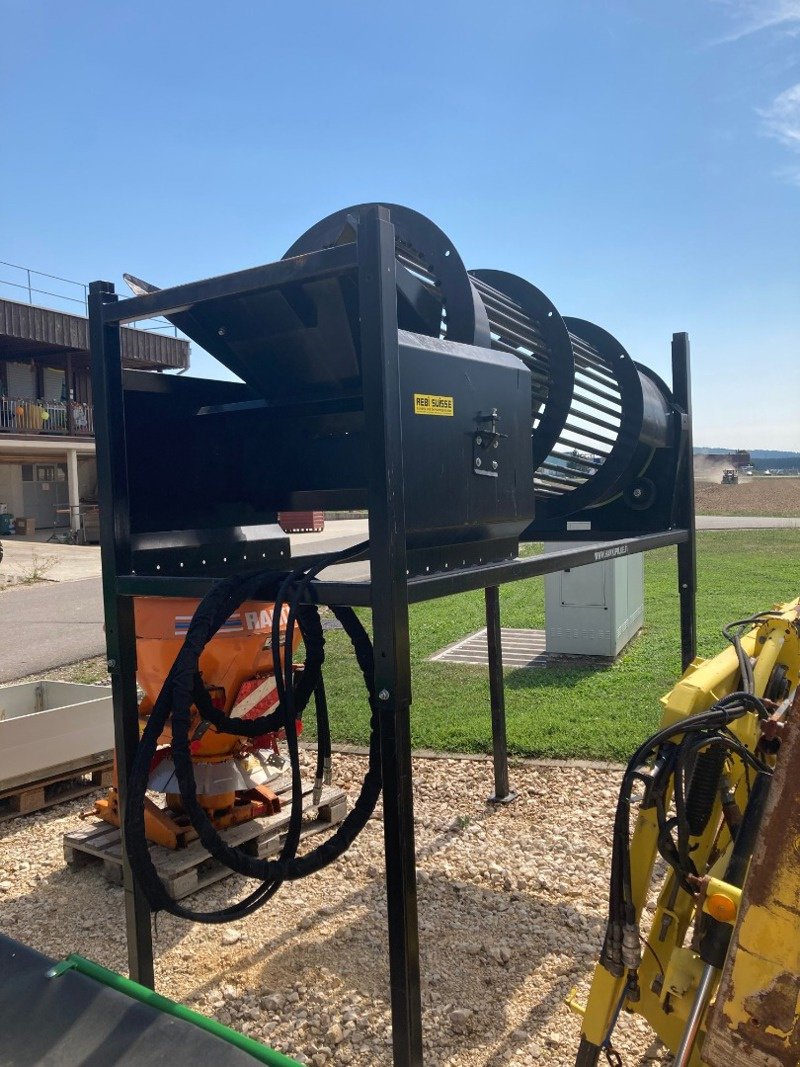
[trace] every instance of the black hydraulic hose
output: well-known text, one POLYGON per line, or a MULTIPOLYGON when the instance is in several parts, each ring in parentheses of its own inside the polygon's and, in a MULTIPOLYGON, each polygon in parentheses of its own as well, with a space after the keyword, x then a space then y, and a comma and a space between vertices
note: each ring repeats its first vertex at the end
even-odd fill
MULTIPOLYGON (((633 900, 630 863, 630 812, 631 794, 637 770, 653 752, 680 735, 688 736, 703 734, 703 744, 708 744, 715 731, 723 730, 731 723, 749 710, 756 711, 762 719, 767 713, 764 703, 751 693, 735 692, 723 698, 707 711, 687 718, 663 728, 641 744, 629 761, 622 781, 614 822, 608 920, 606 936, 600 958, 601 964, 618 978, 624 972, 623 947, 624 925, 635 926, 636 916, 633 900)), ((664 838, 664 858, 678 869, 675 846, 669 837, 669 848, 664 838)), ((738 743, 730 736, 730 742, 738 743)), ((661 835, 666 831, 662 825, 661 835)), ((742 753, 748 751, 741 746, 742 753)))
MULTIPOLYGON (((310 582, 319 572, 332 564, 360 554, 366 546, 365 542, 320 559, 317 563, 308 568, 298 567, 286 577, 278 592, 273 611, 273 625, 271 637, 273 660, 283 668, 276 671, 276 685, 280 703, 286 707, 287 722, 291 718, 293 700, 291 663, 281 656, 281 638, 280 627, 276 620, 280 619, 287 594, 292 592, 288 604, 289 610, 286 625, 285 646, 291 649, 293 645, 294 628, 303 597, 307 595, 310 582)), ((292 790, 289 826, 279 860, 284 861, 294 857, 300 837, 302 818, 302 788, 296 732, 291 738, 287 738, 287 747, 290 753, 292 790)), ((320 625, 320 639, 324 642, 320 625)), ((351 612, 349 618, 355 619, 355 615, 351 612)))
POLYGON ((197 921, 222 922, 250 913, 266 901, 285 879, 300 878, 327 865, 343 853, 366 823, 379 797, 381 786, 379 723, 374 694, 374 666, 370 639, 354 612, 348 608, 332 608, 350 637, 368 690, 371 710, 370 762, 358 800, 335 834, 301 861, 294 857, 302 813, 295 708, 301 708, 316 687, 322 663, 324 641, 316 607, 300 603, 313 576, 322 568, 365 549, 361 545, 323 560, 306 572, 299 570, 289 575, 267 572, 246 578, 231 578, 215 586, 200 605, 148 721, 134 761, 125 816, 126 841, 132 868, 153 908, 197 921), (197 697, 200 714, 225 732, 252 737, 283 724, 292 764, 293 793, 289 832, 278 860, 258 860, 226 845, 197 801, 188 736, 191 705, 197 697), (263 883, 239 904, 211 913, 197 913, 173 901, 158 877, 149 855, 144 830, 143 802, 152 754, 171 711, 173 732, 173 756, 184 806, 205 848, 237 873, 261 879, 263 883), (255 720, 232 720, 213 709, 203 687, 198 682, 197 664, 204 646, 237 606, 249 598, 275 599, 272 639, 277 685, 283 699, 277 711, 255 720), (283 603, 291 592, 285 647, 291 650, 294 624, 297 619, 307 644, 308 660, 294 691, 290 656, 281 657, 280 620, 283 603))
POLYGON ((751 694, 754 694, 754 682, 753 667, 749 657, 745 654, 741 644, 741 639, 748 628, 767 619, 781 617, 781 612, 773 610, 769 610, 755 614, 748 618, 732 622, 723 627, 722 634, 734 646, 739 664, 741 674, 742 690, 751 694))
MULTIPOLYGON (((750 859, 754 851, 772 777, 761 772, 757 776, 724 876, 724 881, 740 889, 744 884, 750 859)), ((700 933, 699 954, 705 964, 721 969, 724 964, 733 931, 732 924, 722 922, 703 913, 700 933)))
MULTIPOLYGON (((126 849, 132 870, 154 910, 170 909, 183 917, 194 917, 194 913, 173 902, 159 878, 151 859, 145 832, 144 800, 152 757, 171 711, 178 701, 177 684, 181 680, 184 701, 195 695, 202 701, 197 709, 213 723, 216 711, 209 701, 203 702, 197 683, 197 663, 203 647, 235 607, 236 603, 260 593, 269 594, 279 576, 265 571, 249 579, 235 577, 215 585, 198 608, 186 639, 164 683, 143 731, 129 776, 125 820, 126 849)), ((232 907, 218 911, 213 921, 223 921, 240 917, 266 900, 265 887, 260 886, 244 900, 232 907)), ((237 729, 255 733, 277 728, 282 717, 278 712, 251 722, 238 720, 237 729)))
MULTIPOLYGON (((726 879, 741 886, 748 856, 752 853, 752 836, 757 828, 772 770, 745 747, 727 727, 750 710, 763 720, 769 715, 765 703, 755 695, 753 667, 741 644, 742 629, 732 632, 737 627, 744 628, 766 618, 778 616, 780 612, 765 612, 725 627, 724 636, 734 644, 741 674, 741 688, 718 701, 709 710, 664 727, 640 745, 625 768, 614 819, 607 927, 599 962, 614 978, 622 978, 627 971, 634 998, 638 1000, 638 970, 641 957, 636 941, 641 940, 632 891, 630 847, 630 813, 632 792, 638 769, 653 755, 663 762, 662 773, 647 794, 647 806, 655 805, 658 827, 657 850, 674 870, 686 892, 694 891, 685 876, 696 871, 690 856, 689 838, 703 832, 709 821, 727 752, 735 752, 743 761, 746 776, 750 766, 758 771, 756 786, 749 800, 745 815, 750 815, 749 833, 740 841, 742 830, 737 835, 726 879), (674 780, 675 818, 667 820, 666 787, 670 777, 674 780), (687 768, 702 776, 694 789, 693 774, 686 790, 685 785, 687 768), (678 844, 672 837, 673 830, 677 830, 678 844)), ((727 950, 732 928, 705 916, 701 929, 706 945, 700 949, 703 959, 721 967, 727 950)), ((602 1052, 620 1062, 609 1041, 617 1020, 614 1016, 602 1046, 593 1045, 583 1035, 575 1067, 594 1067, 602 1052)), ((628 996, 627 985, 619 1001, 620 1009, 628 996)))

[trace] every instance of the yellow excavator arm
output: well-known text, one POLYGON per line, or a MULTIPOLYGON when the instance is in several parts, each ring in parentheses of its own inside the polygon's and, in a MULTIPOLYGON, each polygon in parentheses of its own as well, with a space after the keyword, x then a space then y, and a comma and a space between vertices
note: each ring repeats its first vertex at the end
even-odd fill
POLYGON ((618 1063, 612 1037, 618 1020, 626 1011, 642 1015, 675 1057, 673 1067, 751 1067, 796 1067, 800 1062, 800 785, 800 599, 725 627, 730 646, 711 660, 696 659, 662 702, 662 728, 638 749, 625 771, 615 820, 607 933, 583 1015, 582 1037, 575 1067, 594 1067, 602 1056, 618 1063))

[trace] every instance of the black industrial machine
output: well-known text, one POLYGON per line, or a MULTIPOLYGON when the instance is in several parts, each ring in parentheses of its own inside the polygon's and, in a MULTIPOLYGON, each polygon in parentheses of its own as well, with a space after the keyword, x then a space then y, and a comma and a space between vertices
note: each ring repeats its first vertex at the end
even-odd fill
MULTIPOLYGON (((304 278, 301 265, 326 247, 306 237, 289 252, 285 284, 266 290, 254 289, 187 308, 167 318, 247 383, 230 387, 226 401, 198 405, 194 397, 175 411, 182 382, 163 394, 163 412, 156 411, 152 393, 131 390, 126 400, 126 421, 138 441, 136 455, 129 458, 133 531, 196 527, 203 515, 221 527, 233 518, 240 525, 274 521, 277 510, 366 507, 370 446, 365 427, 359 316, 359 274, 354 253, 357 215, 342 218, 340 269, 304 278), (181 478, 159 460, 164 455, 181 455, 181 478)), ((464 266, 445 236, 421 215, 397 208, 428 252, 430 263, 400 257, 397 262, 398 327, 406 528, 412 571, 515 556, 519 536, 534 516, 534 486, 530 439, 532 372, 512 351, 490 351, 489 327, 464 266)), ((131 278, 130 283, 138 292, 154 292, 153 287, 131 278)), ((336 247, 327 254, 336 263, 336 247)))
MULTIPOLYGON (((239 908, 203 917, 211 922, 247 913, 270 898, 284 880, 305 876, 336 858, 363 826, 382 788, 389 914, 394 1063, 403 1067, 422 1063, 409 708, 411 700, 408 603, 483 588, 486 594, 496 801, 512 798, 508 777, 500 647, 499 584, 630 552, 677 544, 683 666, 694 656, 694 547, 687 335, 674 335, 672 344, 673 393, 651 372, 638 365, 608 332, 579 319, 563 319, 543 293, 521 278, 489 269, 468 273, 450 240, 423 216, 399 206, 359 205, 328 217, 298 239, 283 261, 162 291, 130 278, 136 296, 120 302, 109 283, 94 282, 89 295, 100 487, 106 624, 115 709, 120 805, 129 796, 142 801, 150 751, 170 718, 183 805, 207 850, 258 884, 239 908), (301 809, 292 797, 292 825, 278 860, 255 860, 228 846, 208 826, 198 805, 189 749, 189 718, 223 732, 283 728, 299 786, 293 717, 315 688, 322 669, 323 637, 315 612, 317 604, 331 605, 351 637, 369 696, 372 726, 369 766, 360 800, 333 838, 299 860, 295 854, 301 809), (280 707, 270 718, 233 728, 204 696, 197 659, 217 628, 245 596, 275 602, 273 644, 279 664, 281 606, 288 608, 286 648, 292 648, 291 626, 300 625, 306 644, 306 669, 297 692, 289 657, 277 674, 280 707), (140 742, 136 700, 133 600, 137 597, 205 596, 140 742), (265 530, 278 511, 297 509, 368 508, 370 541, 354 550, 371 568, 360 576, 316 575, 339 556, 292 558, 265 530), (239 383, 122 372, 119 359, 119 325, 149 315, 162 314, 241 379, 239 383), (546 536, 589 543, 546 555, 517 558, 518 541, 546 536), (372 642, 350 608, 369 607, 372 642)), ((143 822, 129 797, 123 832, 135 879, 126 874, 129 959, 134 978, 153 983, 149 907, 188 912, 165 898, 144 843, 143 822)))
MULTIPOLYGON (((448 238, 426 218, 403 207, 390 207, 396 234, 398 325, 444 341, 460 341, 495 352, 491 363, 502 366, 501 352, 516 357, 530 372, 531 461, 534 469, 536 517, 523 539, 607 536, 628 531, 657 530, 675 524, 678 503, 676 474, 686 442, 686 413, 677 406, 667 386, 653 372, 635 362, 611 333, 583 319, 563 318, 544 293, 520 277, 498 270, 475 270, 465 274, 461 260, 448 238)), ((307 231, 286 253, 289 257, 352 242, 361 213, 370 205, 360 205, 333 214, 307 231)), ((525 498, 519 498, 520 513, 525 506, 525 498)))
MULTIPOLYGON (((563 319, 548 298, 527 280, 497 270, 466 271, 456 249, 439 228, 418 213, 394 205, 390 209, 395 235, 397 309, 407 542, 412 571, 513 557, 519 538, 583 538, 659 530, 676 524, 677 474, 686 443, 685 415, 657 375, 636 363, 612 335, 585 320, 563 319)), ((305 279, 301 267, 306 257, 354 250, 359 220, 369 204, 338 211, 309 230, 286 252, 286 282, 266 290, 254 287, 172 312, 166 317, 244 381, 244 387, 228 386, 220 402, 197 405, 197 394, 176 384, 159 394, 130 388, 125 417, 138 446, 130 460, 132 531, 144 533, 209 525, 253 525, 273 520, 277 510, 365 507, 369 445, 365 433, 359 321, 359 273, 352 255, 348 266, 305 279), (181 476, 160 461, 164 455, 181 456, 181 476)), ((136 293, 157 293, 152 285, 128 278, 136 293)))

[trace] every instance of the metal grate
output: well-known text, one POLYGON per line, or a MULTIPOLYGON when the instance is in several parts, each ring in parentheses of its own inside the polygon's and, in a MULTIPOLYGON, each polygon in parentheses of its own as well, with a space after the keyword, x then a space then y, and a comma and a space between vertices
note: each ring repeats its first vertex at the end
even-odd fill
MULTIPOLYGON (((543 667, 547 665, 548 659, 545 649, 545 630, 509 629, 503 628, 501 632, 503 666, 509 668, 522 668, 543 667)), ((488 666, 487 633, 485 628, 443 649, 431 656, 432 661, 488 666)))

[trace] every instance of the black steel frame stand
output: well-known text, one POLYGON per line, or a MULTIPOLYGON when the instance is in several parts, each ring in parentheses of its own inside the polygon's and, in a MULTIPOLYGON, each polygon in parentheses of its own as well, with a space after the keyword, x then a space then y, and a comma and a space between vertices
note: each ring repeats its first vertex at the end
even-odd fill
POLYGON ((499 587, 491 586, 484 589, 487 632, 487 642, 494 777, 494 794, 488 798, 488 802, 498 804, 508 804, 517 798, 517 794, 510 789, 509 778, 502 654, 502 643, 499 587))
MULTIPOLYGON (((495 788, 494 801, 512 800, 508 769, 499 602, 499 585, 621 555, 677 544, 681 616, 681 646, 684 665, 695 656, 695 556, 691 450, 686 456, 676 502, 676 523, 668 529, 521 558, 407 577, 394 231, 386 209, 375 207, 361 215, 356 246, 337 247, 308 257, 304 268, 310 278, 357 266, 360 295, 360 323, 364 408, 370 451, 368 498, 371 577, 369 581, 318 581, 313 596, 319 604, 347 604, 371 609, 375 657, 375 678, 380 715, 391 1000, 395 1067, 420 1067, 423 1061, 410 720, 411 688, 409 604, 472 590, 485 590, 495 788)), ((120 807, 124 809, 128 777, 138 740, 133 596, 202 596, 211 584, 210 577, 134 573, 130 523, 123 379, 120 360, 120 324, 150 315, 171 313, 201 301, 238 292, 243 285, 266 290, 297 278, 298 264, 281 262, 235 275, 118 301, 111 284, 97 281, 90 286, 90 323, 100 499, 104 607, 113 696, 120 807)), ((132 877, 122 848, 130 977, 152 988, 154 980, 151 922, 147 902, 132 877)), ((689 410, 689 347, 685 333, 673 337, 673 370, 677 403, 689 410)))
POLYGON ((672 361, 673 393, 677 404, 685 413, 685 445, 676 498, 677 505, 675 523, 689 531, 689 537, 677 546, 678 579, 680 608, 681 651, 682 667, 684 672, 697 655, 697 633, 696 608, 697 574, 695 496, 693 457, 691 381, 690 366, 690 349, 688 333, 675 333, 672 340, 672 361))
POLYGON ((368 439, 373 442, 370 459, 368 510, 370 543, 382 548, 371 553, 372 615, 376 690, 380 707, 385 855, 389 941, 393 1052, 395 1064, 412 1067, 422 1064, 421 1006, 410 726, 411 678, 406 561, 406 539, 403 482, 394 227, 390 223, 387 209, 381 208, 362 217, 358 234, 363 394, 368 439))
MULTIPOLYGON (((136 681, 136 651, 133 599, 118 594, 117 578, 132 571, 127 468, 125 458, 125 433, 120 336, 119 325, 106 325, 103 319, 104 305, 118 302, 111 283, 95 282, 90 285, 89 299, 91 348, 93 353, 92 370, 93 399, 96 416, 96 449, 103 594, 108 667, 111 678, 115 737, 115 756, 119 810, 123 812, 127 793, 127 784, 139 739, 138 703, 136 681)), ((145 895, 133 878, 126 857, 124 824, 121 828, 124 892, 129 971, 132 979, 154 989, 154 972, 150 907, 145 895)))

